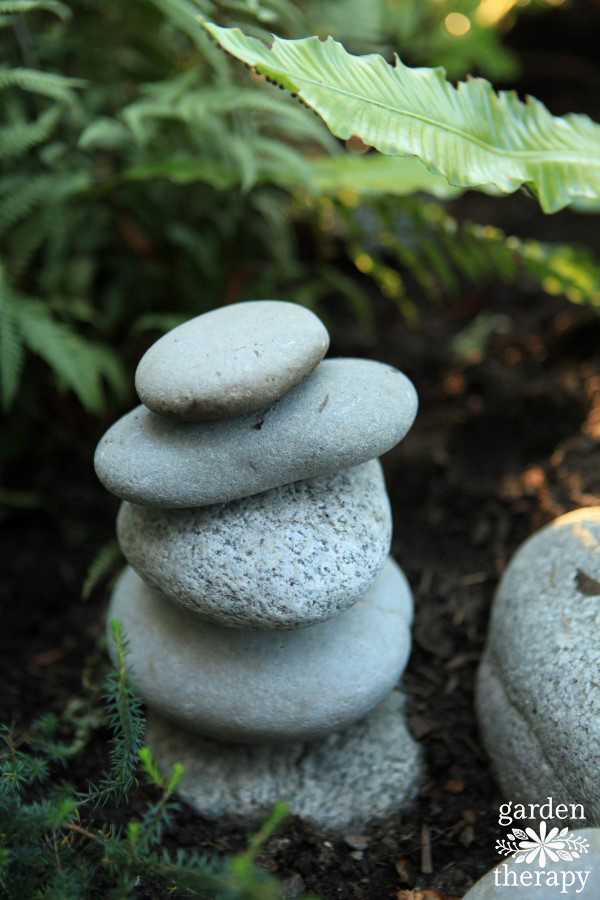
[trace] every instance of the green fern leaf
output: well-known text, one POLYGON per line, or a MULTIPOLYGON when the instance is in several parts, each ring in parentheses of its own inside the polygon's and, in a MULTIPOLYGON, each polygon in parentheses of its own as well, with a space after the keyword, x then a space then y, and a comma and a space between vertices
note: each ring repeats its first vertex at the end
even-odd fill
POLYGON ((122 560, 122 554, 118 543, 116 539, 112 539, 101 547, 89 567, 82 587, 81 596, 83 600, 88 600, 94 589, 101 580, 109 573, 113 570, 119 560, 122 560))
POLYGON ((65 4, 56 0, 0 0, 0 14, 22 14, 38 10, 42 10, 52 12, 64 21, 68 20, 72 15, 70 8, 65 4))
POLYGON ((108 117, 100 117, 89 124, 81 134, 78 140, 78 145, 81 149, 88 150, 100 149, 105 150, 121 149, 131 143, 132 134, 124 124, 108 117))
POLYGON ((45 195, 48 189, 49 181, 49 176, 45 175, 30 176, 24 175, 10 175, 0 180, 0 236, 29 213, 45 195))
POLYGON ((205 35, 197 28, 198 18, 207 14, 209 4, 195 2, 195 0, 151 0, 161 12, 190 37, 202 52, 205 48, 205 35))
POLYGON ((499 280, 507 284, 528 285, 552 294, 562 294, 574 302, 600 308, 600 267, 589 252, 582 248, 540 242, 508 235, 497 228, 454 219, 439 204, 421 201, 398 203, 379 201, 370 207, 371 216, 366 231, 359 210, 341 208, 352 241, 351 250, 355 261, 368 260, 367 272, 386 295, 403 302, 404 295, 401 271, 406 270, 418 283, 426 295, 434 299, 456 297, 460 289, 459 278, 479 283, 499 280), (381 258, 395 261, 400 271, 388 269, 381 258), (377 242, 371 236, 377 231, 377 242))
POLYGON ((345 153, 334 156, 318 158, 310 161, 313 184, 320 194, 332 194, 349 191, 359 196, 378 195, 392 195, 405 196, 422 190, 441 199, 453 197, 461 193, 461 189, 450 185, 442 176, 432 174, 417 157, 388 157, 373 153, 362 156, 349 153, 345 153))
POLYGON ((10 291, 3 272, 0 267, 0 392, 2 408, 5 412, 11 407, 17 392, 20 380, 24 354, 22 339, 17 325, 14 304, 14 298, 10 291))
POLYGON ((62 113, 62 107, 55 105, 44 112, 35 120, 31 122, 21 122, 0 128, 0 159, 5 159, 21 155, 33 147, 47 140, 52 133, 62 113))
POLYGON ((315 37, 298 40, 275 39, 271 48, 237 30, 204 23, 209 32, 225 50, 296 95, 323 118, 334 135, 345 140, 357 135, 364 143, 390 156, 413 155, 419 157, 433 173, 442 173, 452 185, 473 187, 492 184, 503 192, 512 192, 524 184, 537 196, 544 211, 554 213, 577 198, 600 199, 600 126, 582 114, 554 118, 542 103, 530 97, 523 104, 514 92, 495 93, 489 83, 479 78, 452 87, 441 69, 410 69, 397 56, 393 67, 377 54, 359 57, 348 54, 342 45, 329 37, 324 43, 315 37))
POLYGON ((126 381, 122 367, 115 354, 107 348, 93 343, 78 335, 65 323, 57 321, 42 302, 28 298, 20 298, 16 309, 16 320, 26 346, 50 365, 56 376, 63 381, 76 395, 87 411, 97 413, 102 411, 104 404, 102 381, 107 380, 116 392, 124 392, 126 381))
POLYGON ((0 69, 0 90, 12 87, 18 87, 23 90, 51 98, 64 103, 70 104, 74 102, 76 97, 73 89, 85 87, 87 83, 85 80, 21 67, 20 68, 0 69))

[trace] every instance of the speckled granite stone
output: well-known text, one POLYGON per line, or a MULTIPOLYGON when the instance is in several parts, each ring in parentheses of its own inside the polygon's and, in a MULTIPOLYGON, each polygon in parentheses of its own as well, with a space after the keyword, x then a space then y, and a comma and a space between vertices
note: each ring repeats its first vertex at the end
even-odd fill
POLYGON ((562 516, 527 540, 514 556, 500 584, 494 601, 486 649, 478 672, 477 707, 482 735, 504 794, 511 800, 536 804, 551 796, 556 804, 583 803, 589 822, 600 823, 600 507, 591 507, 562 516))
POLYGON ((146 583, 203 617, 230 627, 272 629, 289 629, 313 624, 330 618, 361 598, 377 576, 387 556, 391 540, 391 513, 380 462, 374 460, 336 474, 297 482, 230 503, 193 509, 165 510, 123 503, 118 518, 118 539, 128 561, 146 583))
POLYGON ((354 828, 362 830, 410 807, 416 796, 421 775, 421 756, 418 746, 408 732, 404 720, 402 695, 395 690, 366 718, 341 732, 315 742, 272 746, 250 746, 212 741, 175 727, 171 722, 152 713, 149 718, 147 740, 164 772, 169 771, 175 762, 181 762, 186 769, 178 793, 200 814, 210 819, 256 825, 270 813, 275 803, 284 799, 290 804, 291 812, 326 832, 334 833, 354 828))

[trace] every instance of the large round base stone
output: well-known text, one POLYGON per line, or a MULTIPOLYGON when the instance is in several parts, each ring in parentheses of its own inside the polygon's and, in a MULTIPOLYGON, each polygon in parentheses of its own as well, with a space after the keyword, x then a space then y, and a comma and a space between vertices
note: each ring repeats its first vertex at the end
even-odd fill
POLYGON ((265 818, 278 801, 288 801, 291 812, 326 832, 336 832, 354 828, 364 829, 396 813, 407 810, 416 797, 421 774, 421 757, 419 747, 407 731, 403 710, 403 696, 396 690, 366 718, 342 732, 317 741, 273 746, 230 744, 200 737, 178 727, 154 712, 149 717, 147 741, 163 771, 168 771, 176 761, 182 763, 186 770, 179 788, 179 795, 203 817, 253 825, 265 818))

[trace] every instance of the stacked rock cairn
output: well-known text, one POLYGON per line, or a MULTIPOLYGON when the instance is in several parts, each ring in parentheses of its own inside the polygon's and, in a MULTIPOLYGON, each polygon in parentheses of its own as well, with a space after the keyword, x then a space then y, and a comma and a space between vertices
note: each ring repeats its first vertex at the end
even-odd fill
POLYGON ((136 389, 143 404, 122 418, 101 439, 94 462, 101 482, 123 500, 117 522, 118 538, 129 565, 114 588, 108 618, 121 620, 128 643, 128 658, 138 690, 149 708, 147 741, 165 772, 177 761, 186 767, 178 792, 203 816, 252 823, 267 815, 277 801, 286 799, 293 812, 326 831, 363 828, 409 806, 417 792, 421 772, 419 749, 406 730, 402 696, 395 688, 409 657, 412 596, 403 572, 389 555, 392 527, 390 506, 378 457, 406 435, 416 415, 417 397, 410 380, 391 366, 365 359, 323 359, 330 343, 326 329, 315 315, 299 305, 277 301, 254 301, 228 306, 195 318, 169 332, 147 351, 136 370, 136 389))

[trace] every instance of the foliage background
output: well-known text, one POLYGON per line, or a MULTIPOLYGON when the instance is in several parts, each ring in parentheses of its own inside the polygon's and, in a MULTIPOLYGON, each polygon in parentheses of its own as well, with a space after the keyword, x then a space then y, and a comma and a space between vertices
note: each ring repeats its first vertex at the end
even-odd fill
POLYGON ((565 292, 574 301, 600 302, 599 269, 583 250, 504 238, 502 232, 457 221, 445 205, 412 199, 419 188, 444 197, 457 194, 411 159, 359 158, 334 139, 316 116, 225 57, 197 24, 200 16, 262 36, 273 30, 286 37, 333 34, 355 52, 398 50, 408 64, 444 64, 453 78, 472 73, 507 79, 517 75, 517 62, 501 40, 517 15, 534 15, 545 2, 515 3, 492 0, 372 0, 312 0, 306 4, 289 0, 141 0, 135 4, 22 0, 0 2, 0 98, 3 125, 0 134, 0 384, 3 409, 11 412, 11 440, 3 442, 3 459, 18 453, 41 407, 51 402, 60 417, 64 392, 73 392, 88 413, 113 412, 132 403, 130 365, 162 330, 218 304, 258 297, 283 297, 318 307, 325 297, 337 294, 365 326, 376 313, 377 294, 390 298, 407 321, 419 314, 414 296, 451 299, 462 279, 501 278, 510 282, 525 275, 551 292, 565 292))

